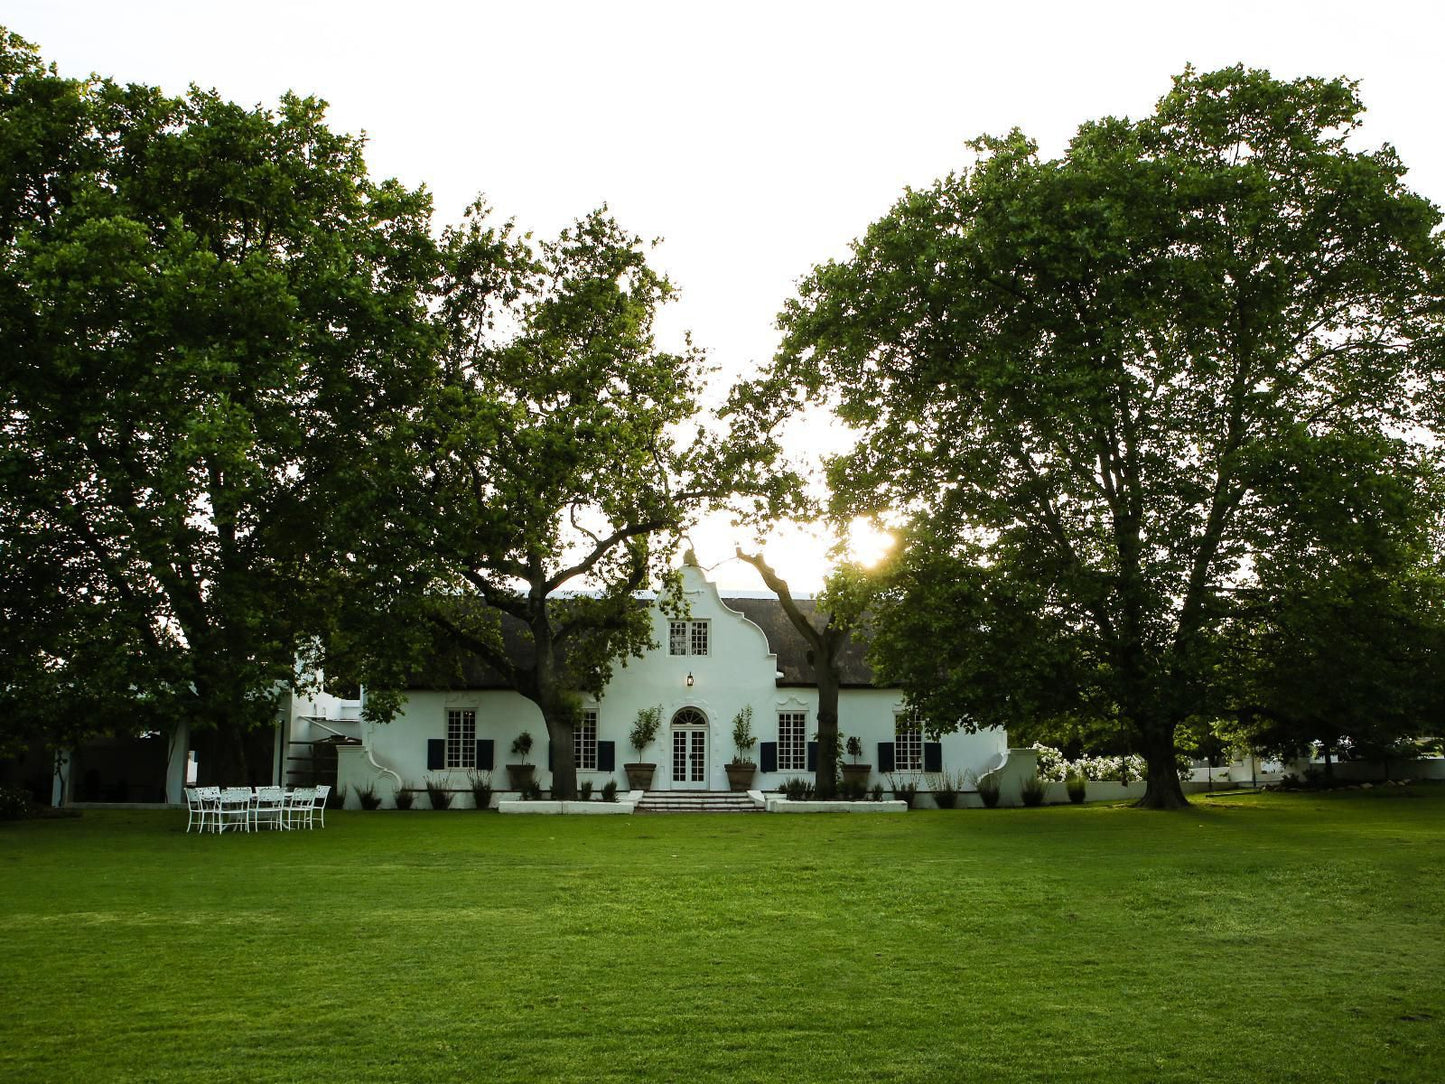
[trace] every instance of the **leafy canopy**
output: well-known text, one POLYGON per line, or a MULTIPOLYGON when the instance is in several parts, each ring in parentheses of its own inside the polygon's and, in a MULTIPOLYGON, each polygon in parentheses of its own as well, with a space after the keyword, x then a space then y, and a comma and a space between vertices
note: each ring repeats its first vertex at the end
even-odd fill
POLYGON ((1437 209, 1403 185, 1404 168, 1392 149, 1352 150, 1361 107, 1352 83, 1312 78, 1286 82, 1241 68, 1180 75, 1153 115, 1137 121, 1108 118, 1082 126, 1062 158, 1046 161, 1021 133, 975 141, 976 164, 905 197, 856 244, 849 260, 818 266, 783 312, 777 379, 819 400, 831 397, 860 442, 830 468, 835 515, 887 515, 907 522, 908 540, 880 594, 878 659, 941 728, 1081 713, 1116 718, 1151 764, 1149 805, 1182 803, 1172 769, 1174 729, 1193 713, 1218 709, 1231 695, 1221 678, 1219 632, 1286 576, 1296 557, 1284 542, 1284 525, 1308 522, 1338 563, 1371 562, 1356 521, 1377 530, 1421 514, 1422 501, 1364 499, 1367 493, 1418 492, 1438 467, 1426 434, 1438 430, 1442 250, 1437 209))

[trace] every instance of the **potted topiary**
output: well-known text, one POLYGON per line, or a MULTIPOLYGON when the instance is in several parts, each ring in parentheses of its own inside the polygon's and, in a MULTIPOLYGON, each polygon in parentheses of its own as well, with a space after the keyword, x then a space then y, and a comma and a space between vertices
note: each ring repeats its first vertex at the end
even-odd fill
POLYGON ((756 743, 756 739, 752 732, 753 707, 747 705, 734 716, 732 734, 737 754, 725 767, 731 792, 744 792, 749 789, 756 770, 756 764, 749 755, 750 751, 756 743))
POLYGON ((521 758, 520 763, 510 763, 506 765, 511 791, 524 791, 533 780, 534 767, 528 760, 533 744, 533 740, 529 732, 523 731, 511 744, 511 754, 521 758))
POLYGON ((871 773, 871 764, 859 764, 858 760, 863 751, 860 739, 856 736, 848 736, 846 743, 846 752, 852 759, 852 763, 846 763, 841 766, 846 792, 854 793, 866 790, 868 779, 871 773))
POLYGON ((660 727, 662 709, 660 704, 656 706, 639 710, 631 731, 629 740, 638 758, 636 762, 624 765, 630 789, 637 790, 646 790, 650 788, 656 767, 656 763, 645 763, 641 761, 641 754, 655 738, 660 727))

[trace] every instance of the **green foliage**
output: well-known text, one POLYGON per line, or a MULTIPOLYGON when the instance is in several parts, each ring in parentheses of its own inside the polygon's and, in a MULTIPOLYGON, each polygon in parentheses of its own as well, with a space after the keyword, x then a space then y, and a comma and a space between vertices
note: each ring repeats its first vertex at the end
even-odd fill
POLYGON ((594 786, 593 780, 588 779, 580 782, 577 791, 577 799, 583 801, 590 801, 594 786))
POLYGON ((738 711, 732 719, 732 737, 737 754, 731 762, 736 765, 745 765, 753 763, 749 755, 757 740, 752 731, 753 709, 749 704, 738 711))
POLYGON ((416 796, 416 788, 410 783, 404 782, 396 787, 393 797, 395 808, 399 810, 412 810, 416 796))
POLYGON ((1318 566, 1389 573, 1393 554, 1416 554, 1438 504, 1432 492, 1445 397, 1437 361, 1444 261, 1437 209, 1403 185, 1404 168, 1391 148, 1355 149, 1360 102, 1344 80, 1274 80, 1265 73, 1237 68, 1179 76, 1151 117, 1083 124, 1062 159, 1046 161, 1021 133, 976 141, 974 165, 904 197, 855 244, 848 260, 818 266, 780 317, 785 336, 771 378, 797 395, 832 404, 861 441, 829 466, 834 516, 877 515, 906 523, 903 546, 871 584, 874 660, 883 680, 900 683, 934 729, 999 725, 1017 729, 1058 717, 1111 720, 1151 764, 1146 805, 1184 804, 1173 770, 1175 729, 1191 717, 1228 714, 1249 674, 1230 647, 1318 566))
POLYGON ((0 555, 0 617, 8 632, 0 663, 0 707, 10 738, 26 732, 65 745, 95 730, 167 729, 175 718, 235 734, 273 721, 282 692, 296 684, 296 658, 330 629, 357 535, 383 528, 388 464, 429 374, 434 338, 424 296, 439 267, 426 194, 368 178, 360 139, 329 131, 322 101, 285 94, 276 109, 246 109, 196 87, 177 98, 147 86, 61 79, 19 38, 5 33, 0 46, 0 316, 6 343, 0 359, 0 555))
POLYGON ((34 815, 35 811, 30 794, 21 788, 8 786, 0 786, 0 821, 24 819, 34 815))
POLYGON ((678 353, 657 347, 653 321, 675 290, 648 262, 648 247, 601 209, 580 219, 553 238, 539 240, 495 219, 481 201, 444 238, 438 317, 446 335, 439 383, 423 406, 410 449, 412 478, 402 495, 401 530, 387 542, 405 554, 407 582, 424 601, 398 600, 394 614, 405 629, 421 627, 431 634, 359 645, 373 685, 398 685, 414 660, 437 644, 477 658, 542 711, 554 752, 554 785, 569 794, 576 788, 573 742, 578 691, 599 696, 617 663, 652 647, 649 611, 635 601, 639 590, 668 581, 679 538, 707 497, 718 492, 718 446, 710 436, 682 437, 694 420, 705 375, 704 355, 689 343, 678 353), (525 664, 501 641, 503 624, 530 649, 525 664))
POLYGON ((870 790, 871 800, 881 803, 884 790, 883 786, 881 782, 875 782, 870 790))
POLYGON ((642 754, 655 738, 660 728, 662 709, 661 704, 650 707, 639 709, 629 734, 629 742, 640 760, 642 754))
POLYGON ((540 801, 543 797, 543 792, 539 782, 534 779, 529 779, 522 783, 519 793, 519 800, 526 801, 540 801))
POLYGON ((618 783, 613 779, 608 779, 603 785, 601 791, 602 801, 612 803, 617 801, 618 783))
POLYGON ((847 736, 846 743, 846 753, 852 758, 852 762, 856 764, 863 751, 861 740, 857 735, 847 736))
POLYGON ((376 794, 373 783, 366 786, 357 788, 358 801, 362 809, 367 811, 379 809, 383 799, 376 794))
POLYGON ((512 741, 510 749, 512 755, 520 757, 520 764, 528 764, 533 745, 533 739, 529 731, 523 731, 512 741))
POLYGON ((1087 790, 1087 778, 1081 774, 1074 773, 1068 775, 1065 780, 1066 791, 1070 802, 1074 804, 1079 804, 1085 801, 1087 790))

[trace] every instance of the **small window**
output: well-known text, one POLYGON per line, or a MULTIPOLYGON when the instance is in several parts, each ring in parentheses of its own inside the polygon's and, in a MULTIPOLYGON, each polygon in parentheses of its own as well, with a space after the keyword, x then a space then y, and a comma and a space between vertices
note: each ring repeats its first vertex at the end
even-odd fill
POLYGON ((671 621, 669 628, 669 654, 675 656, 693 655, 706 657, 709 653, 709 622, 705 620, 697 621, 671 621))
POLYGON ((476 764, 476 712, 472 709, 448 709, 447 714, 447 728, 445 758, 445 767, 450 768, 474 768, 476 764))
POLYGON ((806 771, 807 764, 806 749, 806 712, 780 712, 778 716, 778 771, 806 771))
POLYGON ((915 710, 896 714, 895 749, 895 766, 897 771, 923 771, 923 747, 921 719, 915 710))
POLYGON ((585 709, 574 731, 574 747, 575 765, 578 770, 594 771, 598 769, 597 713, 596 709, 585 709))

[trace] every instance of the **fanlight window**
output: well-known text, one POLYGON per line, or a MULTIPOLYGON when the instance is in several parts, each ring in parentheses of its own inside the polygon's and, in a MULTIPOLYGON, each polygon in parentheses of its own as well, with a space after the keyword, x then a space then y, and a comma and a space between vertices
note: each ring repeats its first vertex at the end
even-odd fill
POLYGON ((706 717, 697 709, 688 707, 681 709, 672 717, 672 727, 704 727, 708 724, 706 717))

